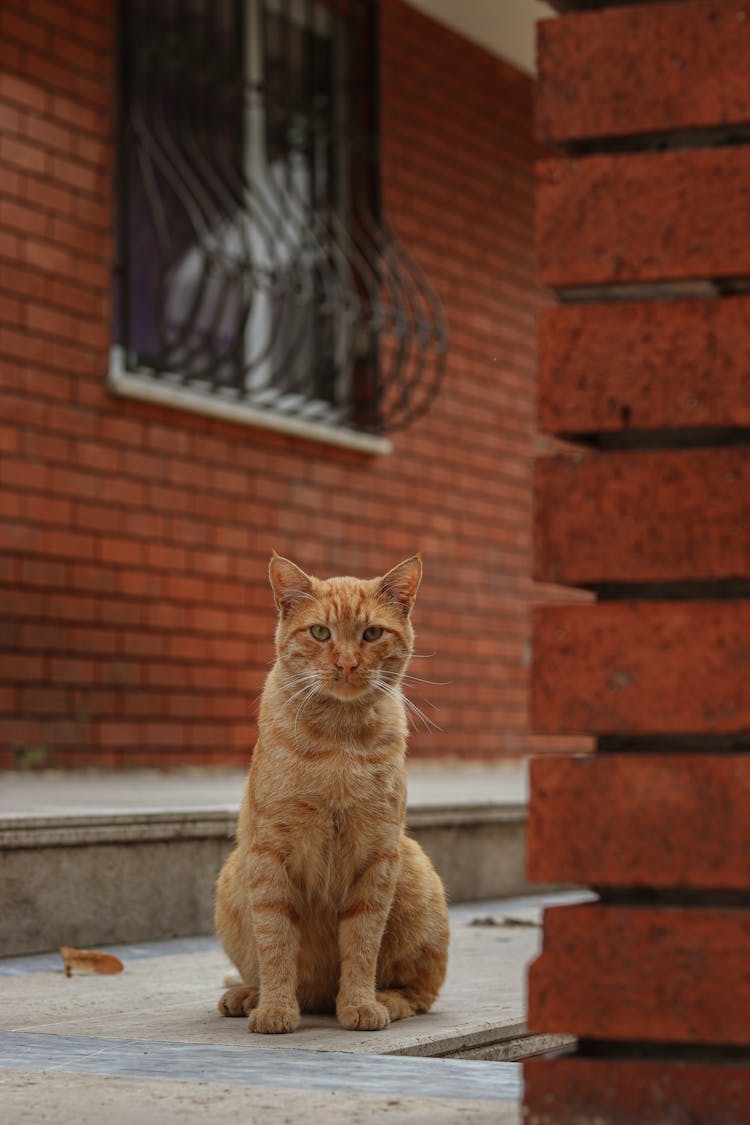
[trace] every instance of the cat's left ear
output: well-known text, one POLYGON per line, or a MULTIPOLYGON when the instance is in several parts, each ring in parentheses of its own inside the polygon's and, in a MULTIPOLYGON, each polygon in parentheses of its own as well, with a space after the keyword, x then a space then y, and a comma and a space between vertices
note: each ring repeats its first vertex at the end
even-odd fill
POLYGON ((415 602, 422 575, 422 563, 419 555, 415 555, 399 564, 387 573, 380 581, 379 593, 386 601, 397 606, 407 617, 415 602))
POLYGON ((289 560, 278 555, 274 552, 269 565, 269 578, 277 607, 282 614, 292 609, 297 603, 310 596, 312 585, 312 579, 295 564, 289 560))

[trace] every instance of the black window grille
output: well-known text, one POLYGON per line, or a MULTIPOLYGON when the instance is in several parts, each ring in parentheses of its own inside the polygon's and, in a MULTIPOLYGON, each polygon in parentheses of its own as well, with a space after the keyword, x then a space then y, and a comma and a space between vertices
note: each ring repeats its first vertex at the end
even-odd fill
POLYGON ((372 0, 121 0, 118 207, 118 346, 126 369, 135 379, 326 426, 379 434, 402 428, 428 407, 440 383, 446 349, 446 333, 439 302, 420 270, 391 232, 381 210, 379 184, 378 8, 372 0))

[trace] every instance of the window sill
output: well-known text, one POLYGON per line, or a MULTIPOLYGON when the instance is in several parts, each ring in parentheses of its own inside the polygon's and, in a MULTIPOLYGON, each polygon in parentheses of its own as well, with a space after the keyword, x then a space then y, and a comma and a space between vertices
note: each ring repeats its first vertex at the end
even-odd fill
POLYGON ((275 413, 205 395, 178 385, 170 385, 128 370, 125 365, 124 349, 120 346, 113 346, 110 351, 110 362, 108 374, 108 386, 113 393, 221 419, 243 425, 268 429, 369 454, 387 454, 393 451, 392 442, 383 437, 340 428, 275 413))

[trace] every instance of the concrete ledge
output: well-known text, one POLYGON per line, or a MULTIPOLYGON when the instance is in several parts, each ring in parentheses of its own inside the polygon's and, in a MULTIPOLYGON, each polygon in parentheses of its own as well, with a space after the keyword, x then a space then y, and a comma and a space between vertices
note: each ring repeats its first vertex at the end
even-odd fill
MULTIPOLYGON (((82 946, 151 940, 212 932, 214 883, 219 869, 232 844, 237 812, 232 808, 172 808, 44 815, 8 814, 0 818, 0 859, 5 900, 14 906, 0 915, 0 956, 38 952, 69 944, 82 946)), ((407 828, 429 854, 444 881, 451 902, 495 898, 526 893, 525 868, 526 806, 522 804, 438 805, 410 808, 407 828)))
POLYGON ((57 815, 41 816, 11 815, 0 818, 0 848, 7 849, 27 848, 42 849, 54 846, 80 846, 98 844, 144 843, 153 841, 194 840, 213 839, 232 840, 237 817, 235 810, 194 810, 186 809, 180 811, 160 810, 152 812, 141 811, 104 813, 96 815, 57 815))
POLYGON ((407 830, 421 845, 431 858, 445 885, 449 901, 471 901, 523 894, 529 890, 525 875, 527 809, 525 804, 487 805, 478 806, 436 807, 409 810, 407 817, 407 830))

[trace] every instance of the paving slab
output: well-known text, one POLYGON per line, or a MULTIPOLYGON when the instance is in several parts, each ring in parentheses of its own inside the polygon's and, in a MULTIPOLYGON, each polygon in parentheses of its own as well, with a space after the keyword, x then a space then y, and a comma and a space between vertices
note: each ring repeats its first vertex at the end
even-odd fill
MULTIPOLYGON (((57 953, 0 959, 0 1099, 3 1125, 34 1123, 128 1125, 132 1122, 196 1125, 210 1113, 212 1121, 304 1122, 324 1115, 327 1122, 377 1121, 520 1125, 521 1070, 513 1060, 553 1045, 546 1038, 527 1036, 524 1023, 526 966, 537 953, 544 902, 577 897, 561 895, 452 906, 452 938, 448 980, 432 1012, 371 1034, 344 1031, 332 1017, 306 1016, 294 1036, 250 1036, 244 1019, 222 1019, 215 1009, 229 965, 214 938, 201 936, 107 947, 123 959, 126 971, 115 977, 77 975, 66 979, 57 953)), ((48 817, 89 817, 104 813, 127 813, 182 817, 187 808, 212 815, 237 810, 245 772, 158 774, 143 770, 137 775, 0 775, 0 816, 13 832, 24 829, 18 818, 41 817, 43 832, 55 829, 48 817)), ((462 805, 476 817, 479 806, 524 805, 526 794, 525 769, 421 764, 410 770, 410 812, 413 818, 462 805)), ((68 819, 65 832, 80 830, 68 819)), ((73 851, 67 839, 58 846, 73 851)))
POLYGON ((515 900, 509 903, 493 903, 453 908, 448 974, 444 988, 431 1013, 391 1024, 380 1032, 369 1034, 341 1029, 333 1016, 304 1015, 299 1029, 291 1036, 249 1036, 244 1019, 221 1018, 215 1008, 230 964, 214 938, 197 938, 107 948, 124 962, 125 972, 109 977, 79 974, 66 978, 58 954, 0 960, 3 1003, 0 1015, 0 1031, 200 1044, 220 1047, 251 1045, 273 1051, 290 1049, 374 1054, 444 1055, 525 1037, 525 985, 527 964, 539 952, 541 900, 515 900))
POLYGON ((355 1093, 387 1092, 398 1096, 421 1097, 428 1091, 431 1097, 452 1099, 511 1100, 520 1094, 518 1064, 484 1065, 480 1062, 329 1052, 322 1061, 316 1052, 284 1047, 278 1052, 251 1045, 224 1047, 161 1041, 21 1033, 11 1036, 0 1035, 0 1046, 7 1064, 33 1071, 64 1071, 68 1073, 227 1083, 238 1085, 307 1090, 339 1090, 355 1093))
POLYGON ((240 1113, 248 1121, 307 1121, 324 1112, 327 1122, 380 1119, 408 1122, 490 1122, 518 1125, 521 1075, 518 1063, 458 1057, 501 1045, 526 1054, 549 1044, 534 1045, 524 1027, 526 967, 539 948, 541 916, 545 903, 575 896, 557 895, 452 907, 451 957, 446 985, 432 1012, 369 1034, 342 1030, 331 1016, 304 1016, 299 1030, 290 1036, 251 1036, 243 1019, 221 1018, 215 1008, 229 964, 215 939, 203 937, 112 947, 126 967, 116 977, 81 974, 66 978, 58 954, 0 959, 0 1094, 4 1125, 53 1120, 59 1125, 107 1120, 109 1125, 146 1121, 196 1123, 210 1110, 212 1120, 226 1121, 240 1113))

